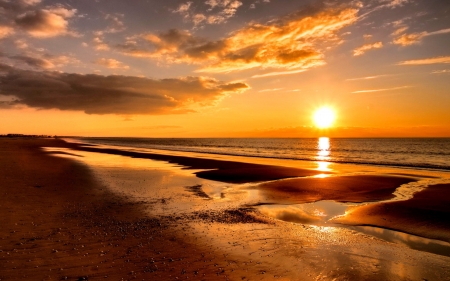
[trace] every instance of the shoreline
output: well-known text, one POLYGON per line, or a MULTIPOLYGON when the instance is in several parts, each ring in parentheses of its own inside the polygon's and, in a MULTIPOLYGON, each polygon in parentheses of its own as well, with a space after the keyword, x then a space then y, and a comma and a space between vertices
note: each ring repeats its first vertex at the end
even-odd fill
MULTIPOLYGON (((252 185, 258 185, 261 180, 255 176, 256 172, 266 172, 274 166, 260 167, 241 162, 237 170, 236 162, 226 161, 158 157, 155 167, 164 161, 189 166, 192 172, 176 165, 168 165, 166 169, 191 174, 197 169, 219 167, 220 173, 195 172, 197 176, 178 176, 184 180, 203 183, 201 196, 196 195, 197 189, 188 190, 176 182, 169 188, 147 190, 149 199, 133 199, 132 188, 138 189, 137 196, 150 187, 159 188, 155 176, 164 176, 165 170, 150 171, 144 166, 134 169, 120 166, 103 170, 80 162, 89 160, 90 155, 75 161, 71 155, 53 156, 51 152, 44 152, 38 147, 57 147, 74 149, 74 145, 57 140, 11 140, 9 144, 3 142, 1 159, 3 184, 0 193, 10 194, 0 200, 3 210, 9 210, 1 219, 5 228, 1 230, 0 251, 0 279, 5 280, 17 280, 25 275, 57 280, 64 277, 75 280, 84 276, 94 280, 108 278, 176 280, 187 277, 208 280, 220 278, 235 280, 270 280, 277 278, 284 280, 306 279, 314 280, 324 272, 329 272, 323 280, 342 279, 359 276, 367 280, 390 280, 422 278, 442 280, 450 273, 449 258, 411 250, 401 246, 371 239, 344 229, 337 229, 324 235, 321 230, 309 225, 293 224, 262 217, 250 210, 236 208, 231 202, 205 197, 214 193, 206 187, 211 180, 229 176, 225 171, 241 170, 239 181, 233 179, 229 184, 233 187, 249 174, 252 185), (383 266, 375 274, 363 266, 356 270, 351 268, 355 261, 344 261, 348 252, 358 264, 365 261, 358 254, 382 252, 388 259, 372 256, 382 262, 407 264, 409 271, 403 277, 383 266), (128 186, 133 183, 127 195, 117 193, 110 187, 119 182, 118 189, 128 186), (179 203, 192 205, 200 211, 179 208, 179 203), (109 176, 108 181, 100 180, 99 175, 109 176), (180 196, 166 196, 180 191, 180 196), (324 263, 315 257, 321 257, 328 261, 324 263), (158 215, 158 210, 170 215, 158 215), (214 207, 216 200, 220 205, 218 209, 214 207), (267 237, 277 237, 273 241, 267 237)), ((263 178, 286 178, 300 174, 310 177, 319 173, 290 168, 283 168, 263 178)), ((149 160, 144 158, 129 158, 137 155, 111 156, 132 162, 149 160)), ((235 193, 224 193, 229 197, 235 193)))
MULTIPOLYGON (((187 150, 160 148, 148 148, 137 146, 130 146, 130 148, 137 149, 160 151, 164 155, 173 154, 174 152, 204 155, 205 158, 214 158, 214 156, 241 157, 246 158, 279 160, 312 162, 325 161, 317 159, 317 156, 314 158, 277 157, 265 155, 231 153, 224 151, 209 151, 187 150)), ((439 172, 450 172, 450 166, 445 166, 434 164, 430 164, 418 166, 411 164, 404 164, 389 162, 384 163, 376 162, 364 162, 358 161, 340 160, 332 159, 329 163, 341 165, 352 165, 365 166, 369 165, 381 168, 386 168, 407 169, 425 171, 429 170, 439 172)), ((91 146, 107 147, 115 149, 116 148, 120 150, 121 144, 110 144, 88 143, 90 142, 83 143, 83 137, 78 138, 76 137, 63 137, 62 139, 72 143, 83 144, 91 146)), ((417 139, 442 139, 446 140, 450 138, 443 137, 441 138, 378 138, 388 140, 397 139, 408 139, 412 140, 417 139)), ((329 138, 332 139, 357 140, 358 139, 364 140, 369 139, 379 139, 377 138, 329 138)), ((291 138, 294 139, 300 139, 315 140, 318 138, 291 138)), ((121 137, 111 138, 114 139, 121 139, 121 137)), ((216 138, 220 140, 225 138, 216 138)), ((264 140, 268 138, 260 138, 264 140)), ((84 139, 90 139, 88 137, 84 139)), ((146 138, 141 138, 145 140, 146 138)))

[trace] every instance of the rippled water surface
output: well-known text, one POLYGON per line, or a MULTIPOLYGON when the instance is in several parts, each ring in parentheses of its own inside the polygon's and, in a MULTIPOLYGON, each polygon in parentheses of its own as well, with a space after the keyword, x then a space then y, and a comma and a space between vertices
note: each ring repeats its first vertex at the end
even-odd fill
POLYGON ((85 143, 132 147, 136 148, 157 149, 209 153, 217 154, 300 160, 363 164, 369 164, 429 169, 450 170, 450 138, 389 138, 376 139, 304 138, 291 139, 267 138, 262 139, 248 138, 180 138, 176 139, 172 138, 79 138, 78 140, 85 143))

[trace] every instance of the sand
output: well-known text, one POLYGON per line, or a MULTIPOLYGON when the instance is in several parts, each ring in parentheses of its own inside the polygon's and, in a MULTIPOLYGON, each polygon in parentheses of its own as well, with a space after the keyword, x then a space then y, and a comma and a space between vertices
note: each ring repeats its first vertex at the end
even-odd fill
MULTIPOLYGON (((450 275, 450 257, 412 250, 404 246, 387 242, 343 228, 339 228, 287 223, 262 216, 255 209, 241 206, 226 198, 213 198, 206 184, 244 182, 256 184, 267 179, 283 179, 289 181, 291 177, 316 175, 316 171, 279 167, 274 174, 257 177, 259 168, 266 173, 271 170, 270 166, 202 159, 176 158, 172 156, 123 155, 123 161, 134 161, 130 156, 147 161, 154 158, 162 163, 172 162, 194 170, 197 176, 188 173, 177 176, 164 170, 151 170, 145 167, 131 169, 126 166, 103 168, 86 164, 89 157, 78 147, 59 140, 45 139, 0 139, 0 235, 0 280, 178 280, 182 279, 209 280, 447 280, 450 275), (44 152, 40 147, 69 147, 76 150, 53 153, 44 152), (189 183, 190 188, 176 182, 168 187, 167 178, 177 178, 189 183), (233 168, 240 175, 227 181, 228 174, 233 168), (211 169, 210 173, 196 171, 200 169, 211 169)), ((353 185, 382 180, 384 185, 379 189, 371 184, 365 193, 353 195, 351 200, 386 198, 394 186, 412 180, 407 177, 388 177, 380 175, 376 178, 358 177, 351 180, 337 176, 327 179, 325 186, 339 187, 342 180, 347 183, 341 192, 324 191, 319 198, 332 197, 337 200, 345 200, 344 191, 351 191, 353 185)), ((261 192, 267 189, 266 183, 262 183, 261 192)), ((296 189, 305 189, 300 185, 294 185, 296 189)), ((121 154, 113 151, 106 151, 112 154, 121 154)))

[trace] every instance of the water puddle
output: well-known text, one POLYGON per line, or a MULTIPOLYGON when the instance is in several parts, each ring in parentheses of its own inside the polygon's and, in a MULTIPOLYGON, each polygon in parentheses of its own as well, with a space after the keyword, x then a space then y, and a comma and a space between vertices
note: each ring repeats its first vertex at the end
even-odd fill
POLYGON ((327 224, 327 221, 337 216, 343 215, 349 206, 344 204, 333 201, 317 201, 319 202, 301 204, 287 205, 280 205, 276 204, 272 205, 263 205, 258 207, 258 209, 261 213, 270 217, 285 221, 297 223, 315 224, 318 225, 327 224))
POLYGON ((273 218, 289 222, 322 226, 337 227, 342 227, 373 236, 386 241, 405 245, 412 249, 423 251, 450 257, 450 243, 433 239, 429 239, 401 232, 376 227, 364 226, 347 226, 330 223, 329 221, 336 217, 345 215, 346 210, 361 204, 346 204, 333 201, 319 201, 312 203, 288 205, 278 205, 280 204, 258 206, 257 209, 263 214, 273 218))

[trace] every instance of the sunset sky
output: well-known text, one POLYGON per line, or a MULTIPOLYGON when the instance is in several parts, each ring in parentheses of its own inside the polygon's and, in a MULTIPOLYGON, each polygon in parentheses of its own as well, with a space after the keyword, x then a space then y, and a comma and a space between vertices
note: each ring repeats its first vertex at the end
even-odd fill
POLYGON ((450 136, 450 2, 441 0, 372 0, 352 1, 274 0, 204 0, 198 1, 160 0, 65 0, 0 0, 0 134, 12 133, 93 136, 180 137, 313 137, 325 134, 338 137, 355 137, 450 136), (336 117, 332 128, 324 130, 314 127, 313 113, 322 106, 333 108, 336 117))

